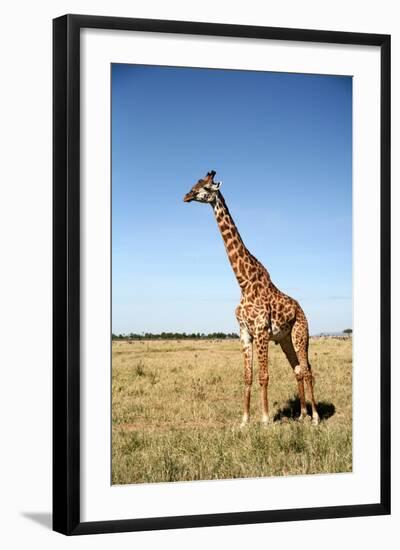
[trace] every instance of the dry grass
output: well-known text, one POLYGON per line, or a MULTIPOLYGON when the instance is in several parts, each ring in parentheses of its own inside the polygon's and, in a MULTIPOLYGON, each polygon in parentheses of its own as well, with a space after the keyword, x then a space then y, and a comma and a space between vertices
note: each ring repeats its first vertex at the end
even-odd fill
POLYGON ((251 425, 243 431, 239 429, 242 411, 243 377, 242 358, 239 341, 183 341, 113 342, 112 413, 112 480, 114 484, 210 479, 238 478, 300 474, 347 472, 352 469, 352 359, 351 340, 326 339, 311 339, 310 358, 315 378, 315 393, 322 422, 317 428, 308 422, 300 423, 296 420, 299 410, 294 376, 279 346, 270 345, 270 375, 269 392, 270 416, 275 420, 265 428, 259 424, 260 411, 256 364, 253 388, 251 425))

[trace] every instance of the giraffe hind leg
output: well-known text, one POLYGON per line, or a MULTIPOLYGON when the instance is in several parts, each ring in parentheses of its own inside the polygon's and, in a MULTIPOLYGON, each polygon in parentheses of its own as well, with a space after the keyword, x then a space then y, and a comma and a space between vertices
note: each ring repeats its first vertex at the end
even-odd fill
POLYGON ((298 360, 298 366, 294 369, 296 377, 299 380, 304 381, 311 401, 312 413, 312 418, 313 424, 319 424, 319 417, 313 391, 313 378, 310 364, 308 358, 308 349, 309 339, 307 323, 303 313, 295 322, 292 329, 292 341, 298 360))
POLYGON ((281 347, 293 370, 297 381, 299 398, 300 402, 300 419, 304 419, 307 415, 307 411, 305 399, 304 384, 304 377, 300 375, 301 371, 298 358, 295 350, 293 344, 292 339, 290 335, 289 335, 280 342, 281 347))

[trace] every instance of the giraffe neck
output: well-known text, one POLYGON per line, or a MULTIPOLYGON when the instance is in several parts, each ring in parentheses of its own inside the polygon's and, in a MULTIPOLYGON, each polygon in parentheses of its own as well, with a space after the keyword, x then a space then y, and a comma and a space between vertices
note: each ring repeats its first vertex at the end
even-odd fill
POLYGON ((228 257, 235 275, 242 290, 246 289, 260 273, 260 269, 267 273, 255 257, 252 256, 245 246, 222 195, 219 191, 216 200, 212 205, 218 226, 224 242, 228 257))

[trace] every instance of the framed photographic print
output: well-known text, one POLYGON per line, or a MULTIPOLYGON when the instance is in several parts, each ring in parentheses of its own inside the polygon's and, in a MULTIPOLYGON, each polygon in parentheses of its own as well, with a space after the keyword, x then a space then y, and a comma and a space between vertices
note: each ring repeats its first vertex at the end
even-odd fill
POLYGON ((390 510, 390 36, 384 35, 188 22, 68 15, 54 19, 54 195, 53 528, 65 535, 388 514, 390 510))

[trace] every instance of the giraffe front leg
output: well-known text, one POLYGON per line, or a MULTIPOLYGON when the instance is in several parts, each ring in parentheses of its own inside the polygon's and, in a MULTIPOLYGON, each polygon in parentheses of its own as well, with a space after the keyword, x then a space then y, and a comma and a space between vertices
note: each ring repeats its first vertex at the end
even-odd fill
POLYGON ((268 359, 268 353, 269 337, 267 329, 257 330, 255 341, 259 366, 259 378, 261 399, 262 421, 263 424, 269 424, 268 396, 268 384, 269 380, 268 359))
POLYGON ((244 382, 245 386, 244 391, 244 406, 241 427, 244 427, 248 424, 250 416, 250 406, 251 390, 253 374, 253 347, 252 338, 245 324, 241 322, 240 325, 240 336, 244 358, 244 382))

